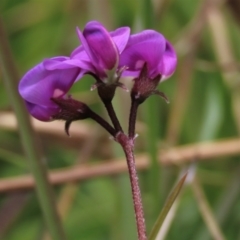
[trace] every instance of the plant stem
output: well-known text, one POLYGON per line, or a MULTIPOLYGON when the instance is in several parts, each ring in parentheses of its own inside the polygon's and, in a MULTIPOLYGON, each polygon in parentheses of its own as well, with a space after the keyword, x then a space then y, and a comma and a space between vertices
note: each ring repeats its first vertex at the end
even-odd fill
POLYGON ((115 94, 116 88, 117 87, 115 84, 109 85, 107 85, 104 83, 102 81, 96 74, 90 73, 89 74, 93 76, 97 82, 94 86, 97 87, 98 93, 98 94, 104 105, 113 124, 116 131, 119 132, 123 132, 121 125, 117 117, 114 109, 112 104, 112 100, 115 94))
POLYGON ((117 132, 123 132, 122 128, 119 121, 117 117, 111 101, 103 101, 106 109, 107 109, 108 114, 117 132))
POLYGON ((89 117, 95 121, 100 125, 108 132, 114 137, 115 137, 115 136, 118 131, 115 130, 109 123, 96 113, 89 108, 88 113, 89 113, 89 117))
POLYGON ((132 99, 130 112, 129 121, 129 127, 128 131, 129 137, 130 139, 134 139, 135 135, 135 127, 136 123, 137 111, 139 105, 138 101, 136 101, 133 97, 132 99))
POLYGON ((144 216, 142 201, 140 189, 138 179, 135 163, 135 160, 133 150, 133 139, 131 139, 123 133, 118 133, 116 137, 116 141, 118 141, 122 147, 124 151, 126 157, 128 168, 131 186, 133 202, 134 206, 136 223, 137 224, 138 240, 147 240, 146 231, 145 221, 144 216))
POLYGON ((12 56, 11 52, 3 26, 1 19, 0 20, 0 61, 2 68, 3 76, 3 80, 10 100, 14 109, 18 124, 19 124, 19 129, 22 142, 25 152, 29 161, 30 168, 35 179, 36 189, 40 205, 42 209, 44 217, 50 233, 53 240, 66 240, 65 236, 56 208, 53 192, 48 180, 47 171, 45 164, 45 160, 41 152, 37 138, 32 128, 28 113, 24 104, 17 91, 17 82, 19 78, 12 56))

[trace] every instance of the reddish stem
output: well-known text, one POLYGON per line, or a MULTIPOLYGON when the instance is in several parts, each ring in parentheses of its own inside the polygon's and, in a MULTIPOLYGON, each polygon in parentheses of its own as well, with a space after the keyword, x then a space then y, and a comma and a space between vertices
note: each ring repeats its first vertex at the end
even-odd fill
POLYGON ((133 139, 131 139, 123 133, 118 133, 116 137, 116 141, 120 143, 124 151, 126 157, 128 168, 130 179, 132 194, 133 201, 135 213, 136 225, 137 223, 138 240, 147 240, 146 231, 145 221, 144 216, 142 201, 140 189, 138 179, 135 163, 135 160, 133 150, 133 139))

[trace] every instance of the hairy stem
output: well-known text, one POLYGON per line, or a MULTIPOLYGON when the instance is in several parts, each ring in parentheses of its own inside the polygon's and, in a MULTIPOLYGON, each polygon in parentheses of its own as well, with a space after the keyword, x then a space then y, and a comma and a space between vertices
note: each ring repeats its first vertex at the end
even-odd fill
POLYGON ((119 142, 123 149, 126 157, 131 186, 133 202, 134 206, 136 222, 137 226, 138 238, 138 240, 147 240, 146 231, 145 221, 144 216, 142 201, 140 189, 138 179, 135 163, 135 159, 133 151, 133 140, 128 137, 124 134, 120 133, 116 135, 116 140, 119 142))

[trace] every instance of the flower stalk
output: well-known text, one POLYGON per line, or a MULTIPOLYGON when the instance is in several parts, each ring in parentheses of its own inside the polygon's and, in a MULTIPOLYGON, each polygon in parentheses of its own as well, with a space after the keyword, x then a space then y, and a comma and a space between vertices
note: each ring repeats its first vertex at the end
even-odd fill
POLYGON ((116 131, 109 123, 96 113, 88 107, 85 103, 75 100, 70 97, 66 99, 58 98, 51 98, 51 99, 54 103, 58 105, 59 109, 60 109, 59 112, 51 117, 55 120, 65 120, 65 130, 68 136, 69 135, 69 129, 72 122, 77 120, 81 120, 89 118, 93 119, 96 122, 104 128, 108 133, 114 137, 116 135, 116 131))
POLYGON ((109 116, 113 124, 115 129, 116 129, 116 132, 123 132, 121 125, 118 119, 115 111, 113 107, 112 102, 104 102, 105 107, 107 110, 109 116))
POLYGON ((139 185, 138 177, 135 164, 135 159, 133 151, 134 144, 133 143, 133 139, 130 138, 123 133, 119 132, 116 136, 116 141, 121 145, 126 157, 128 168, 129 175, 131 186, 132 195, 134 208, 135 212, 135 216, 137 227, 138 236, 138 240, 147 240, 146 231, 145 221, 143 207, 140 188, 139 185))
POLYGON ((137 111, 139 106, 138 100, 137 102, 136 100, 132 98, 131 105, 129 120, 129 122, 128 135, 130 139, 134 139, 135 137, 135 128, 137 115, 137 111))
POLYGON ((116 89, 117 85, 116 84, 106 85, 105 83, 101 83, 97 89, 98 90, 98 94, 104 105, 112 122, 113 125, 117 132, 121 132, 123 131, 120 123, 118 119, 115 111, 112 104, 112 100, 115 94, 116 89))

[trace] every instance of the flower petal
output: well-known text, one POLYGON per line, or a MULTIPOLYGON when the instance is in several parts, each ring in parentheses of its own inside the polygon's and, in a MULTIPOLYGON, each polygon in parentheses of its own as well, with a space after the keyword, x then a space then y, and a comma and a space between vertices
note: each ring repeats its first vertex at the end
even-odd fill
POLYGON ((51 107, 47 106, 42 106, 28 102, 26 100, 26 106, 30 114, 35 118, 41 121, 50 121, 52 120, 52 116, 58 113, 59 112, 59 108, 57 106, 51 107))
POLYGON ((126 46, 128 42, 130 35, 130 28, 128 27, 122 27, 120 28, 119 28, 114 31, 110 32, 110 36, 111 36, 118 49, 119 53, 120 53, 120 55, 126 46))
POLYGON ((91 60, 88 55, 84 49, 82 45, 73 50, 70 57, 71 59, 71 64, 78 66, 83 69, 84 73, 89 72, 97 73, 96 69, 93 64, 91 60), (81 63, 78 62, 80 59, 81 63))
POLYGON ((71 59, 67 57, 55 57, 50 59, 46 59, 43 61, 43 65, 46 70, 69 69, 79 67, 80 69, 81 70, 79 75, 78 78, 81 78, 86 72, 91 70, 92 68, 90 64, 89 66, 89 63, 82 60, 81 57, 71 59))
POLYGON ((171 44, 167 41, 166 48, 166 49, 163 55, 162 60, 158 67, 158 71, 161 72, 162 77, 161 80, 162 81, 166 79, 171 76, 174 72, 176 68, 177 62, 177 56, 175 51, 171 44))
POLYGON ((120 57, 120 67, 127 66, 128 70, 124 72, 123 76, 127 73, 132 74, 129 76, 135 76, 140 70, 146 61, 149 72, 150 77, 154 77, 158 74, 157 72, 157 67, 163 55, 164 51, 166 47, 166 41, 163 35, 153 30, 146 30, 131 36, 127 45, 120 57))
POLYGON ((43 63, 40 63, 25 74, 21 80, 19 84, 19 92, 20 94, 26 102, 40 106, 42 109, 47 108, 51 109, 56 108, 56 104, 51 101, 51 97, 63 97, 68 91, 71 87, 74 82, 78 77, 80 73, 80 68, 76 67, 69 68, 63 69, 50 70, 46 70, 43 63))
POLYGON ((77 58, 82 60, 83 61, 90 62, 91 60, 85 50, 81 44, 80 46, 73 50, 70 56, 71 59, 75 59, 77 58))
POLYGON ((88 23, 82 33, 78 28, 77 30, 79 37, 84 48, 87 53, 92 61, 97 70, 101 72, 106 69, 106 70, 110 70, 113 69, 118 61, 118 50, 108 31, 105 29, 103 25, 96 21, 93 21, 88 23))

